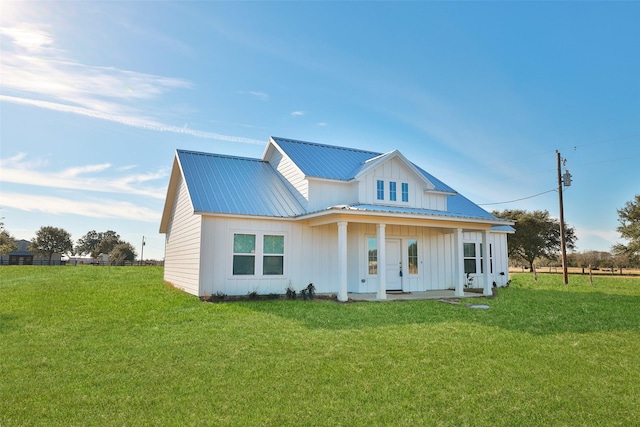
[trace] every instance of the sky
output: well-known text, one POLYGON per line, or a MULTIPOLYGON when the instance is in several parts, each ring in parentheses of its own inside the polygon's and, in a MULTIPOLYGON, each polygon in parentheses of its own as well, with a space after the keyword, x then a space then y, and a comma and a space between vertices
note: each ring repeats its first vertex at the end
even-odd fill
POLYGON ((409 159, 487 210, 546 210, 556 218, 559 214, 556 150, 572 176, 572 185, 563 191, 565 222, 576 229, 578 250, 608 251, 619 240, 617 212, 640 191, 640 2, 144 2, 23 2, 1 1, 0 6, 0 217, 14 238, 31 240, 41 226, 58 226, 70 232, 74 242, 89 231, 114 230, 139 251, 145 237, 144 259, 163 259, 165 238, 158 230, 175 149, 182 149, 261 158, 270 135, 382 152, 398 149, 409 159))

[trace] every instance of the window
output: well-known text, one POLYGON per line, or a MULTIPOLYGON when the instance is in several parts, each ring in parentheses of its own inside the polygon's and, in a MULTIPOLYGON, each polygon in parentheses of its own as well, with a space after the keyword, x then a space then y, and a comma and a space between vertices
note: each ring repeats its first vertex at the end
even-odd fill
POLYGON ((373 275, 377 274, 377 238, 368 238, 368 274, 373 275))
MULTIPOLYGON (((489 261, 490 271, 489 269, 490 274, 493 274, 493 261, 492 256, 493 258, 492 251, 492 244, 489 244, 489 261)), ((484 245, 480 244, 480 248, 481 268, 481 273, 484 273, 484 261, 483 246, 484 245)))
POLYGON ((384 200, 384 181, 382 180, 377 180, 377 199, 380 200, 384 200))
POLYGON ((263 242, 263 275, 283 275, 284 245, 284 236, 278 235, 265 235, 263 242))
POLYGON ((402 202, 408 202, 409 200, 409 196, 408 183, 402 183, 402 202))
POLYGON ((278 235, 246 234, 237 233, 233 235, 233 258, 232 273, 234 276, 275 275, 284 275, 284 235, 278 235))
POLYGON ((255 235, 247 234, 234 234, 233 259, 233 275, 255 275, 255 235))
POLYGON ((413 239, 408 240, 408 260, 409 274, 418 274, 418 249, 417 240, 413 239))
POLYGON ((464 270, 465 274, 475 274, 477 270, 476 267, 476 247, 475 243, 463 243, 464 251, 464 270))
POLYGON ((396 201, 396 182, 391 181, 390 183, 389 181, 389 200, 392 201, 396 201))

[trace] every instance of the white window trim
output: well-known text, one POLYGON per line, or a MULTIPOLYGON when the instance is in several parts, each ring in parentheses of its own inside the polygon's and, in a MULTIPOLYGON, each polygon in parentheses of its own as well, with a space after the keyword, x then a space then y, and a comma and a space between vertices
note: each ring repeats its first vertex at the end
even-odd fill
MULTIPOLYGON (((227 276, 228 280, 245 280, 268 279, 287 279, 288 276, 287 271, 289 245, 288 232, 266 231, 260 231, 241 229, 229 230, 229 235, 227 241, 227 248, 230 248, 227 264, 227 276), (235 254, 233 250, 234 244, 234 234, 247 234, 256 236, 256 243, 255 254, 254 275, 233 275, 233 260, 235 254), (263 251, 264 247, 264 235, 275 236, 284 236, 283 275, 263 275, 263 269, 264 266, 263 261, 265 255, 263 251)), ((269 256, 274 254, 265 254, 269 256)))
POLYGON ((407 237, 403 239, 406 256, 406 266, 407 273, 406 271, 407 276, 414 278, 420 277, 422 272, 421 254, 422 250, 421 245, 421 239, 417 237, 407 237), (409 247, 409 241, 415 240, 417 244, 417 257, 418 273, 409 273, 409 255, 408 251, 409 247))
MULTIPOLYGON (((374 274, 369 274, 369 264, 368 266, 369 261, 368 250, 369 252, 368 243, 369 239, 372 238, 376 239, 376 251, 379 247, 377 240, 377 235, 373 235, 369 234, 364 236, 364 247, 365 263, 364 261, 365 276, 370 279, 379 277, 379 270, 374 274)), ((378 256, 375 261, 378 262, 378 256)))

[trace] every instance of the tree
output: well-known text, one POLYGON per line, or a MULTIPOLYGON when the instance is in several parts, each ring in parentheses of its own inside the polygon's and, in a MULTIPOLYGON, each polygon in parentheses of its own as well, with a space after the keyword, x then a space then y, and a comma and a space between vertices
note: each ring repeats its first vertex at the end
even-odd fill
POLYGON ((38 253, 47 256, 49 265, 51 264, 52 255, 55 253, 67 254, 73 252, 73 246, 70 235, 65 229, 48 226, 44 226, 36 233, 36 237, 31 242, 29 249, 32 252, 38 253))
POLYGON ((75 253, 81 255, 90 254, 91 258, 96 258, 101 253, 108 254, 118 243, 122 243, 119 236, 115 231, 109 230, 105 232, 98 232, 92 230, 77 240, 77 243, 75 249, 75 253))
POLYGON ((6 254, 17 249, 17 244, 16 246, 15 240, 4 228, 4 223, 0 220, 0 254, 6 255, 6 254))
POLYGON ((619 217, 619 227, 617 227, 617 231, 621 234, 621 237, 629 241, 628 245, 616 244, 612 249, 613 254, 627 254, 631 260, 640 256, 640 194, 636 195, 634 200, 626 202, 625 206, 621 209, 617 210, 619 217))
POLYGON ((110 251, 109 256, 111 264, 115 265, 119 265, 126 261, 134 261, 137 255, 135 250, 131 243, 123 242, 118 244, 110 251))
MULTIPOLYGON (((506 210, 492 212, 495 216, 515 221, 515 233, 507 235, 509 256, 527 262, 532 271, 535 258, 543 258, 554 259, 561 250, 560 241, 559 219, 551 218, 548 211, 535 211, 531 212, 523 210, 506 210)), ((565 225, 565 238, 568 249, 574 249, 577 238, 574 229, 565 225)))

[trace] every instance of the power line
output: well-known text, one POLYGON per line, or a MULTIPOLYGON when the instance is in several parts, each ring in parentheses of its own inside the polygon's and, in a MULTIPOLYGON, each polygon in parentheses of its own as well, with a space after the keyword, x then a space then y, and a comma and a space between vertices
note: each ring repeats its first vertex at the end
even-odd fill
POLYGON ((485 206, 503 204, 511 203, 524 200, 529 199, 548 193, 555 191, 557 191, 558 190, 554 188, 554 189, 549 190, 530 196, 513 200, 501 202, 490 203, 476 204, 479 206, 485 206))

